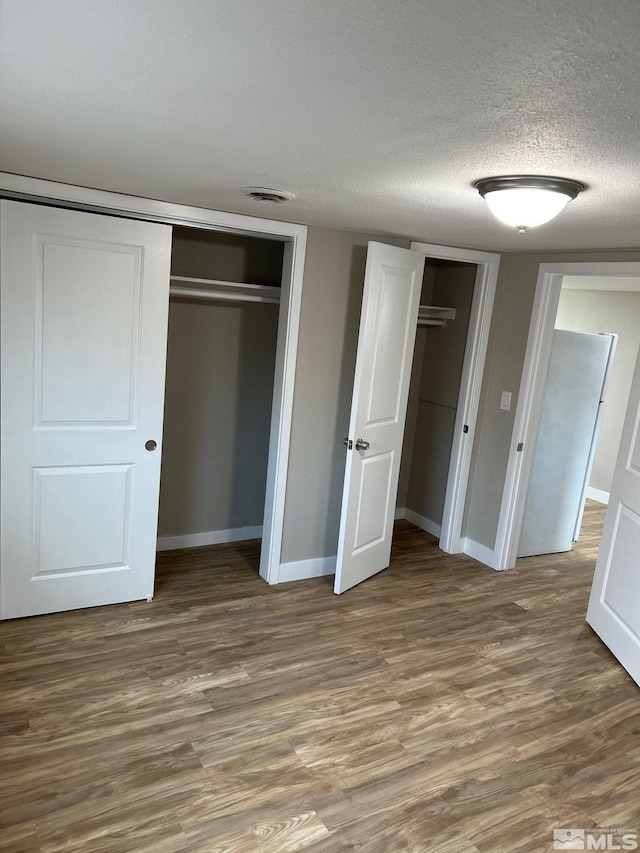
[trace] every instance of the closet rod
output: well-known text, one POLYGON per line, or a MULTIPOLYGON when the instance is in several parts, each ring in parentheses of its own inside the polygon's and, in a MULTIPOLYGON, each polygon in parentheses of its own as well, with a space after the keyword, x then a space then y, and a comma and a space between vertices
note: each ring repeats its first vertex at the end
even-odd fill
POLYGON ((188 298, 203 299, 238 302, 238 301, 249 302, 279 304, 280 299, 276 298, 258 295, 242 293, 224 293, 201 289, 177 287, 170 286, 169 290, 170 296, 179 296, 188 298))

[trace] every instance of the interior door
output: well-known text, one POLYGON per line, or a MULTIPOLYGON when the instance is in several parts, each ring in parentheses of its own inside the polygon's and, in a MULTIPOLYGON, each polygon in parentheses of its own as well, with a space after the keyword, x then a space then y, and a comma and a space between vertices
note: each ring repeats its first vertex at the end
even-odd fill
POLYGON ((531 470, 517 555, 523 557, 568 551, 572 549, 578 520, 581 516, 597 438, 597 429, 610 367, 614 336, 555 329, 553 335, 553 341, 531 470))
POLYGON ((587 614, 587 621, 636 682, 640 685, 640 354, 638 356, 609 501, 587 614))
POLYGON ((167 323, 171 227, 15 202, 3 201, 0 208, 2 249, 1 270, 1 362, 0 617, 9 618, 146 598, 153 595, 167 323))
POLYGON ((368 250, 350 422, 334 592, 341 593, 389 566, 403 435, 424 265, 424 254, 371 241, 368 250))

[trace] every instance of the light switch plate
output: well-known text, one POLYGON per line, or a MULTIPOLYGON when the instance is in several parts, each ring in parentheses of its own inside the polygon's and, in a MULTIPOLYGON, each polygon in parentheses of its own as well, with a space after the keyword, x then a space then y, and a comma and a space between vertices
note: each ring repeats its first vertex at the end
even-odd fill
POLYGON ((508 391, 503 391, 501 394, 501 398, 500 407, 502 410, 509 411, 511 407, 512 392, 508 391))

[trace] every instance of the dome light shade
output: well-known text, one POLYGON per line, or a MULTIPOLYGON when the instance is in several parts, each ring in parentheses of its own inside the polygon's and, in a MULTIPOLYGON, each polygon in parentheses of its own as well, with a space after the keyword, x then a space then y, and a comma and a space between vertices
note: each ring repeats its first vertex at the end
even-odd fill
POLYGON ((538 226, 548 222, 559 214, 570 200, 574 199, 585 187, 582 183, 564 178, 520 175, 488 178, 475 182, 474 186, 486 201, 491 211, 497 219, 507 225, 515 227, 522 233, 528 228, 538 226))

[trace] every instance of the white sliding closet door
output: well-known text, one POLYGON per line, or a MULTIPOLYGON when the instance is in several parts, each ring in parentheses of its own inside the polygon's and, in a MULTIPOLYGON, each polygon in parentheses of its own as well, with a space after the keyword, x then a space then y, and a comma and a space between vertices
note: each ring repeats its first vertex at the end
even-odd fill
POLYGON ((171 234, 170 226, 5 201, 0 208, 2 239, 1 292, 1 466, 0 616, 7 618, 148 598, 153 594, 163 406, 171 234))

